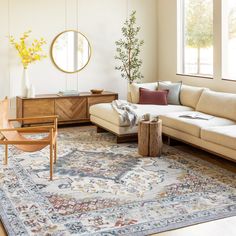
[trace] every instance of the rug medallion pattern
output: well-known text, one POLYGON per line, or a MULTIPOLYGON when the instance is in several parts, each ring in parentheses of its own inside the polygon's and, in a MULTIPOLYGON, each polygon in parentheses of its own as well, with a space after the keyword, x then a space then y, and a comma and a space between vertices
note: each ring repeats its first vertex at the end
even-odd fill
MULTIPOLYGON (((49 173, 49 150, 47 149, 31 154, 18 152, 12 147, 8 166, 0 165, 0 216, 10 236, 40 235, 55 236, 80 235, 84 236, 93 235, 99 236, 106 235, 145 235, 164 231, 207 221, 236 215, 236 178, 235 174, 172 147, 164 146, 163 155, 159 158, 142 158, 137 153, 137 144, 116 144, 113 135, 107 133, 98 135, 94 129, 84 130, 77 128, 66 128, 59 131, 58 161, 54 168, 54 181, 48 181, 49 173)), ((1 146, 1 154, 3 157, 3 150, 1 146)))

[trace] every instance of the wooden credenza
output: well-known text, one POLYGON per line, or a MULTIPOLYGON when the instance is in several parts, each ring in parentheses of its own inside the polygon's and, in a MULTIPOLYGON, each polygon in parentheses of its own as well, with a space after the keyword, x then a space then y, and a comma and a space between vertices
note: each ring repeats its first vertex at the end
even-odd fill
MULTIPOLYGON (((89 122, 89 106, 100 103, 108 103, 114 100, 118 99, 118 94, 110 92, 104 92, 101 94, 92 94, 88 92, 84 92, 77 96, 59 96, 55 94, 45 95, 40 95, 33 98, 29 98, 17 97, 17 118, 32 117, 42 116, 59 115, 59 124, 69 124, 78 123, 89 122)), ((21 123, 22 126, 27 125, 31 125, 36 124, 34 121, 30 120, 21 123)), ((39 123, 48 123, 49 121, 41 120, 43 121, 39 123)))

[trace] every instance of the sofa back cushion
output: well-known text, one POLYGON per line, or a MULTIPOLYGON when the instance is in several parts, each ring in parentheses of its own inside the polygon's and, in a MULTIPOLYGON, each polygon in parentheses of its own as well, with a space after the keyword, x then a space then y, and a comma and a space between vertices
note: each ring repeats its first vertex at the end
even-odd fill
POLYGON ((131 101, 133 103, 137 103, 135 104, 139 103, 139 88, 144 88, 152 90, 156 90, 157 88, 157 82, 153 83, 131 83, 133 84, 129 85, 130 87, 131 101))
POLYGON ((187 85, 182 85, 180 95, 180 101, 182 105, 190 107, 195 109, 197 105, 201 95, 204 90, 204 88, 200 87, 189 86, 187 85))
POLYGON ((159 90, 155 91, 143 88, 139 88, 140 93, 139 94, 139 104, 146 104, 163 105, 168 105, 167 100, 168 91, 166 90, 159 90))
POLYGON ((202 112, 216 116, 217 116, 230 119, 236 121, 236 94, 224 93, 220 92, 216 92, 209 90, 204 90, 201 96, 197 105, 196 110, 202 112))

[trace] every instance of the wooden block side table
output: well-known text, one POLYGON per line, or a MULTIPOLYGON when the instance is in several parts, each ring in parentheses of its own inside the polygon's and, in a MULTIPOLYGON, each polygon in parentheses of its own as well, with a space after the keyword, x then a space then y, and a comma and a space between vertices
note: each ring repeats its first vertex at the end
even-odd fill
POLYGON ((162 137, 162 122, 163 121, 159 120, 155 122, 149 121, 141 121, 139 122, 138 133, 138 151, 140 155, 145 156, 156 157, 161 156, 162 146, 163 146, 162 137))

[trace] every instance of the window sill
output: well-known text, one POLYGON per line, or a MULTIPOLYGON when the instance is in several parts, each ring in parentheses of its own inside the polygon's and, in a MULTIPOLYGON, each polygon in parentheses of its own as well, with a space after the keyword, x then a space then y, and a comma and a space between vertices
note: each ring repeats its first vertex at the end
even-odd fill
POLYGON ((223 81, 236 82, 236 79, 228 79, 222 78, 223 81))
POLYGON ((184 74, 178 73, 175 75, 180 76, 193 77, 201 78, 206 79, 213 79, 213 77, 209 76, 198 75, 188 74, 184 74))

